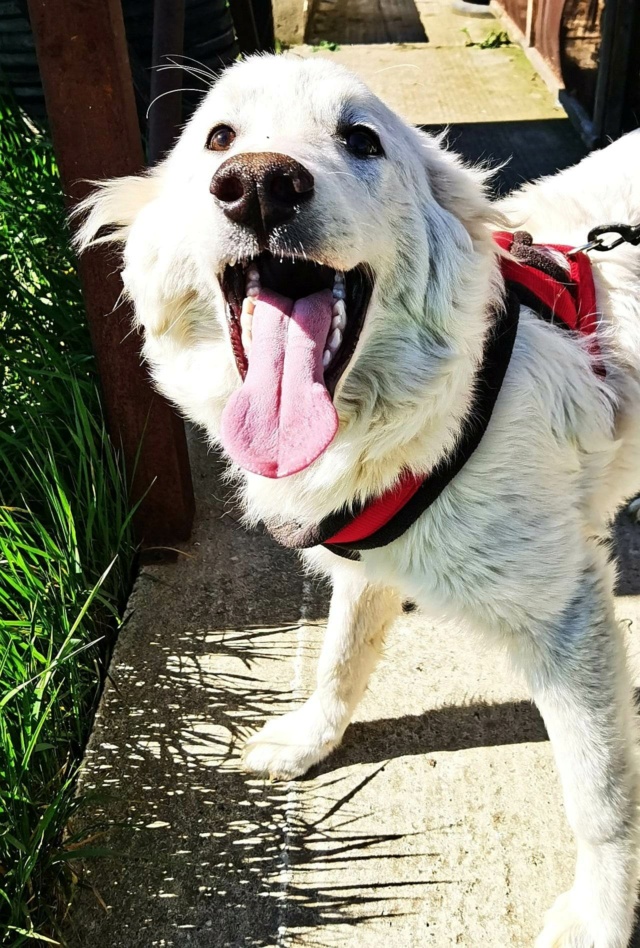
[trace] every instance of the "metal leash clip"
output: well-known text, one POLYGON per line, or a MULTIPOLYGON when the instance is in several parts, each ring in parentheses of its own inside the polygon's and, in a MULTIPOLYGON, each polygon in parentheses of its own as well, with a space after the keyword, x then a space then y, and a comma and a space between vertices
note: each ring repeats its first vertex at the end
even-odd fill
POLYGON ((567 256, 582 252, 596 251, 605 252, 613 249, 623 243, 628 243, 635 246, 640 245, 640 224, 633 225, 618 223, 599 225, 591 229, 588 234, 588 242, 567 252, 567 256), (603 237, 608 234, 618 234, 617 238, 610 242, 606 242, 603 237))

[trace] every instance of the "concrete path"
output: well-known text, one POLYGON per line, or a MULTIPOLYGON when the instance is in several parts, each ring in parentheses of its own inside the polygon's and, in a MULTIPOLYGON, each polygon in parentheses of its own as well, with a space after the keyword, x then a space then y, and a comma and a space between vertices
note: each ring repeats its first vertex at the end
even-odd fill
MULTIPOLYGON (((237 765, 243 736, 271 716, 288 710, 310 693, 327 604, 326 593, 302 577, 293 557, 264 537, 242 531, 218 481, 216 461, 196 444, 193 451, 199 515, 192 543, 175 564, 144 567, 136 584, 87 755, 82 791, 96 792, 81 817, 85 825, 109 829, 96 841, 111 848, 113 857, 90 862, 71 919, 70 942, 83 948, 294 946, 459 946, 493 948, 531 945, 545 909, 570 880, 575 851, 562 812, 560 791, 542 723, 523 690, 496 656, 463 631, 427 622, 418 614, 404 616, 390 636, 387 652, 342 747, 306 780, 275 785, 243 774, 237 765)), ((619 598, 619 616, 628 624, 630 645, 638 650, 639 601, 632 595, 619 598)), ((627 589, 638 588, 631 571, 627 589)))
MULTIPOLYGON (((327 607, 326 593, 303 578, 294 557, 264 537, 243 532, 220 483, 216 460, 197 444, 192 446, 199 512, 192 542, 174 564, 144 567, 136 584, 87 755, 83 791, 95 791, 81 817, 85 825, 108 827, 96 841, 112 848, 112 858, 90 862, 70 920, 70 942, 78 948, 303 946, 504 948, 531 945, 545 911, 570 881, 574 854, 544 728, 520 684, 476 640, 443 624, 435 627, 417 614, 403 616, 390 637, 387 653, 342 748, 306 779, 292 784, 271 784, 240 773, 238 762, 242 737, 273 715, 292 708, 310 693, 327 607)), ((421 124, 453 123, 467 154, 499 157, 516 150, 517 160, 502 178, 502 187, 577 159, 582 148, 518 49, 465 49, 451 25, 441 20, 438 28, 449 46, 349 46, 328 54, 302 48, 301 55, 329 55, 356 68, 394 107, 421 124)), ((637 556, 624 575, 618 610, 638 646, 637 556)), ((625 526, 624 550, 640 546, 639 528, 625 526)), ((427 18, 435 3, 418 5, 427 36, 438 32, 427 18)))

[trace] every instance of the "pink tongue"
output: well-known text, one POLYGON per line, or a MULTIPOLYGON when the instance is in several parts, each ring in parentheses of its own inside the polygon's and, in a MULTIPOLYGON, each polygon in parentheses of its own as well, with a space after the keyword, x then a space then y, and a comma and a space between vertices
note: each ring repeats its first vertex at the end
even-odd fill
POLYGON ((268 290, 261 290, 254 310, 251 348, 248 371, 242 386, 229 400, 222 415, 221 437, 224 447, 233 460, 246 470, 271 478, 289 476, 307 467, 327 448, 337 431, 338 419, 330 396, 324 384, 322 358, 331 323, 333 299, 331 291, 327 290, 293 301, 268 290))

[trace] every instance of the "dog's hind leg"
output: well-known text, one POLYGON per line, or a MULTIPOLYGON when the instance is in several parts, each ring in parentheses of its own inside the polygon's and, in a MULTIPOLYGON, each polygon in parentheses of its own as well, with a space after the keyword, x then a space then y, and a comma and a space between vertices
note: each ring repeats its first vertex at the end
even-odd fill
POLYGON ((577 865, 573 888, 557 900, 536 943, 536 948, 627 948, 632 931, 638 867, 638 774, 636 756, 636 721, 621 632, 613 614, 613 599, 603 569, 597 566, 583 574, 579 592, 558 622, 536 639, 534 650, 523 662, 536 701, 545 721, 562 781, 566 811, 577 841, 577 865))
POLYGON ((245 769, 276 778, 288 779, 300 776, 330 753, 340 742, 380 655, 385 632, 401 610, 402 599, 390 588, 367 583, 360 564, 346 563, 335 573, 329 618, 318 667, 316 691, 299 709, 270 721, 246 743, 243 754, 245 769))

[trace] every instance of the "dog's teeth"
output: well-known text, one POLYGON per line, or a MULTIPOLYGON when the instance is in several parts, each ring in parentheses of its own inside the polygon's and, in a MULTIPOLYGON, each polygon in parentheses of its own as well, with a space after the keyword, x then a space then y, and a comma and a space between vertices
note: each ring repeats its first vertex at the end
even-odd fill
POLYGON ((346 293, 345 288, 343 284, 334 284, 333 291, 333 295, 334 299, 339 300, 344 300, 346 297, 346 293))
POLYGON ((346 306, 344 300, 338 300, 333 305, 332 314, 333 312, 333 317, 331 325, 333 329, 338 328, 344 330, 346 323, 346 306))
POLYGON ((241 328, 241 336, 243 347, 246 353, 249 354, 252 342, 252 326, 255 303, 253 299, 245 298, 243 301, 240 320, 241 328))
POLYGON ((334 286, 338 284, 339 285, 344 285, 345 279, 344 274, 340 271, 335 271, 334 282, 334 286))
POLYGON ((335 354, 340 345, 342 341, 342 333, 339 328, 336 328, 331 334, 327 342, 327 347, 331 352, 335 354))
POLYGON ((323 367, 326 369, 331 361, 332 357, 332 353, 329 349, 325 349, 323 355, 323 367))
POLYGON ((346 320, 344 317, 339 316, 332 318, 331 327, 332 330, 338 330, 342 332, 345 328, 346 320))
POLYGON ((246 286, 246 297, 257 297, 261 289, 260 274, 258 269, 254 264, 250 264, 245 274, 246 286))

